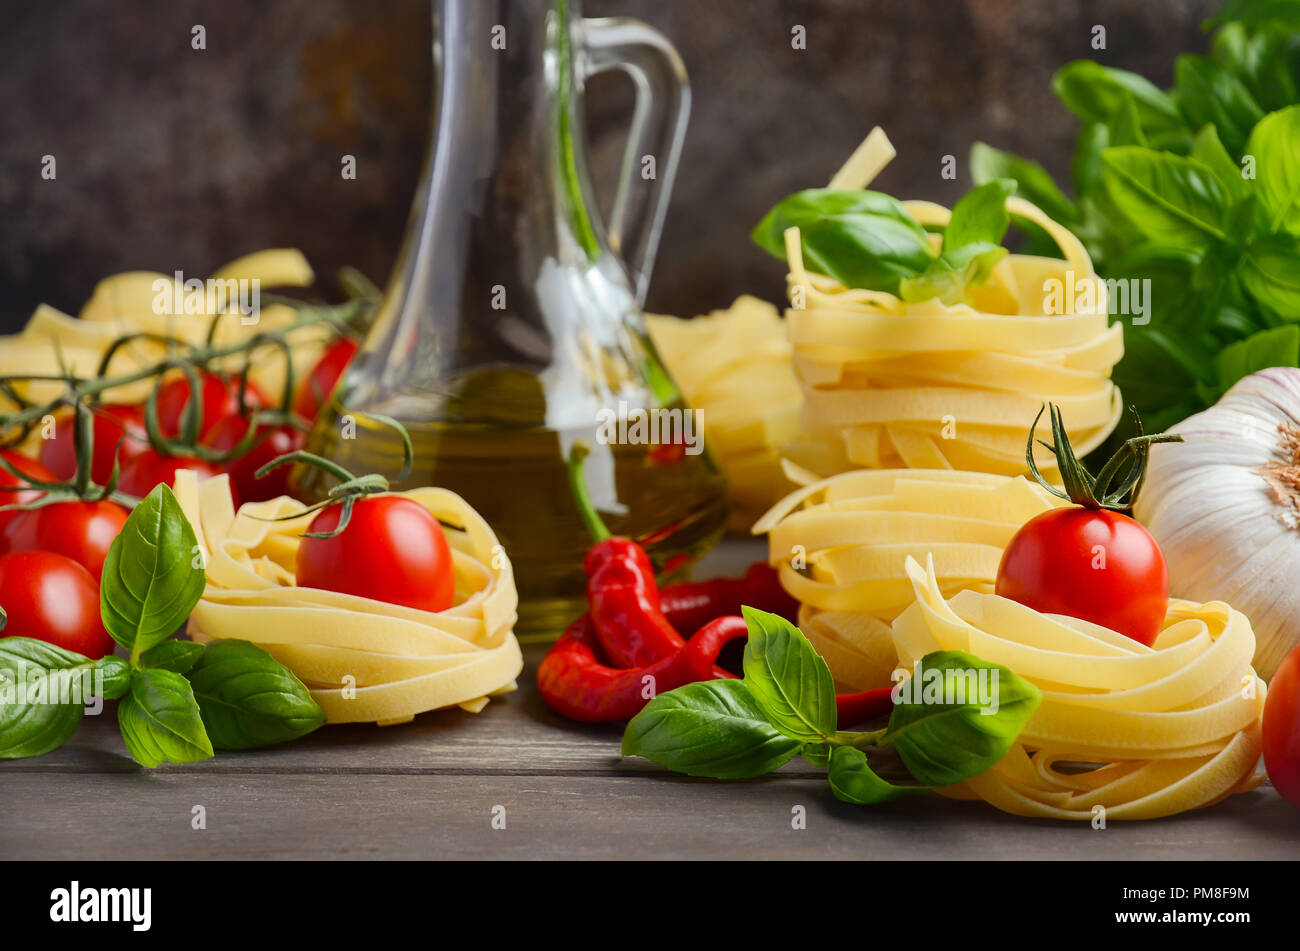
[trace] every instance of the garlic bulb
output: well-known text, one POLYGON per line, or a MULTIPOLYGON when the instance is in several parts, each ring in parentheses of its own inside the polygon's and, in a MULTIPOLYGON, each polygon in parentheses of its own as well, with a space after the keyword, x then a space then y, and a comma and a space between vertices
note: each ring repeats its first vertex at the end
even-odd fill
POLYGON ((1216 405, 1170 428, 1186 442, 1153 446, 1147 479, 1133 511, 1162 547, 1170 574, 1171 596, 1199 601, 1223 600, 1249 617, 1257 638, 1254 667, 1267 680, 1292 647, 1300 641, 1300 368, 1271 368, 1241 379, 1216 405))

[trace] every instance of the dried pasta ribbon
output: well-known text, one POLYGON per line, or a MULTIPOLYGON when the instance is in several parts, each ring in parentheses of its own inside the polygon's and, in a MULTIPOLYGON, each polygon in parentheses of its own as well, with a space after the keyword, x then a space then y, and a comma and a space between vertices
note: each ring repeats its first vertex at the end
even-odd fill
POLYGON ((1070 618, 1044 615, 993 594, 967 589, 945 600, 931 558, 925 568, 910 557, 906 566, 917 600, 893 622, 893 640, 904 669, 930 651, 956 648, 1008 667, 1040 688, 1044 698, 1008 755, 985 774, 939 792, 959 798, 975 796, 1016 815, 1090 821, 1099 805, 1110 819, 1154 819, 1207 805, 1257 785, 1261 746, 1259 720, 1267 690, 1250 665, 1256 641, 1247 618, 1220 601, 1201 604, 1171 599, 1163 631, 1150 648, 1106 628, 1070 618))
POLYGON ((225 475, 199 483, 194 472, 186 470, 176 476, 176 494, 197 535, 207 574, 208 586, 190 618, 189 633, 197 641, 239 637, 257 643, 291 669, 304 682, 331 722, 402 723, 425 711, 456 706, 478 713, 490 697, 514 689, 523 659, 513 631, 518 603, 511 565, 487 523, 460 497, 444 489, 423 488, 397 493, 420 504, 441 521, 461 528, 444 528, 453 557, 457 593, 452 608, 433 613, 366 598, 295 585, 293 570, 299 537, 313 517, 301 503, 286 497, 233 509, 225 475), (301 516, 283 521, 267 520, 297 513, 301 516))

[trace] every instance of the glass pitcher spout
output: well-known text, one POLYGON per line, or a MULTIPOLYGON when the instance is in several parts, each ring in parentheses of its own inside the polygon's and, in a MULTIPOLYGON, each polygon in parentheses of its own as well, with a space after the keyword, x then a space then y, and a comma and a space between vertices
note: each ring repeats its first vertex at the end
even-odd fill
MULTIPOLYGON (((418 459, 403 487, 433 484, 462 494, 493 526, 514 563, 524 632, 552 633, 582 610, 582 554, 589 543, 568 489, 564 463, 573 443, 581 439, 593 447, 585 468, 595 501, 616 532, 643 539, 661 567, 682 566, 718 539, 725 523, 725 486, 646 333, 640 307, 684 133, 689 97, 681 64, 667 41, 646 25, 624 20, 582 20, 573 0, 442 0, 435 5, 433 138, 401 253, 368 339, 312 434, 312 448, 358 471, 399 472, 402 442, 375 416, 395 417, 410 431, 418 459), (600 216, 587 169, 581 103, 585 77, 615 67, 635 77, 639 100, 608 225, 600 216)), ((305 469, 297 475, 301 491, 318 497, 329 488, 305 469)))

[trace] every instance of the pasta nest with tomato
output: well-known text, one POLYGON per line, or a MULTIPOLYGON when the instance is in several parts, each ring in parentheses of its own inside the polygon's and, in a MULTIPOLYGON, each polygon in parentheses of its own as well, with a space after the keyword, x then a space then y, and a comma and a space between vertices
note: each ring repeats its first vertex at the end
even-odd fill
POLYGON ((1043 698, 1008 754, 984 774, 938 791, 953 798, 979 798, 1013 815, 1076 820, 1157 818, 1205 806, 1254 787, 1262 780, 1260 718, 1267 689, 1250 664, 1256 642, 1248 619, 1225 603, 1170 600, 1163 629, 1151 648, 1105 627, 1069 617, 1044 614, 995 594, 965 589, 945 600, 931 558, 925 568, 910 557, 905 566, 917 599, 892 624, 893 640, 904 671, 933 650, 961 650, 1008 668, 1040 689, 1043 698))
POLYGON ((888 685, 898 660, 889 624, 914 600, 913 586, 906 570, 906 558, 933 556, 941 591, 951 595, 965 588, 992 593, 1003 551, 1018 529, 1036 515, 1066 504, 1026 478, 948 470, 894 469, 855 471, 816 481, 788 495, 754 525, 755 534, 768 533, 769 562, 778 569, 782 587, 800 603, 799 627, 826 660, 836 681, 848 690, 863 690, 888 685))
POLYGON ((490 527, 469 504, 451 491, 426 487, 395 494, 416 502, 441 521, 452 552, 456 598, 449 609, 433 613, 363 597, 297 585, 293 570, 300 537, 314 517, 301 502, 286 497, 233 509, 226 475, 199 482, 194 471, 181 471, 174 491, 196 534, 207 577, 207 588, 189 620, 188 634, 199 643, 228 637, 250 640, 273 655, 303 681, 331 723, 355 722, 400 723, 426 711, 455 706, 477 714, 492 697, 513 690, 524 661, 513 632, 518 602, 511 564, 490 527))

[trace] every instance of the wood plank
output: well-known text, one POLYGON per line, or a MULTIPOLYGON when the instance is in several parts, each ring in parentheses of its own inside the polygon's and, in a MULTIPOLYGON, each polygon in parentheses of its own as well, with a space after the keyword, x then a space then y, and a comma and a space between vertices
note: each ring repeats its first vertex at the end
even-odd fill
POLYGON ((978 804, 919 798, 872 809, 844 806, 813 780, 780 778, 733 785, 666 777, 449 776, 198 775, 161 771, 153 774, 62 777, 14 773, 3 777, 5 808, 0 811, 0 856, 17 859, 131 858, 136 859, 548 859, 702 858, 719 859, 865 859, 1038 858, 1076 861, 1094 859, 1293 859, 1300 839, 1292 808, 1270 791, 1252 792, 1210 812, 1139 824, 1112 823, 1103 831, 1081 824, 1021 821, 978 804), (205 808, 207 829, 191 829, 192 810, 199 804, 205 808), (493 807, 505 806, 506 829, 492 830, 493 807), (806 809, 806 829, 792 829, 792 814, 797 805, 806 809))

